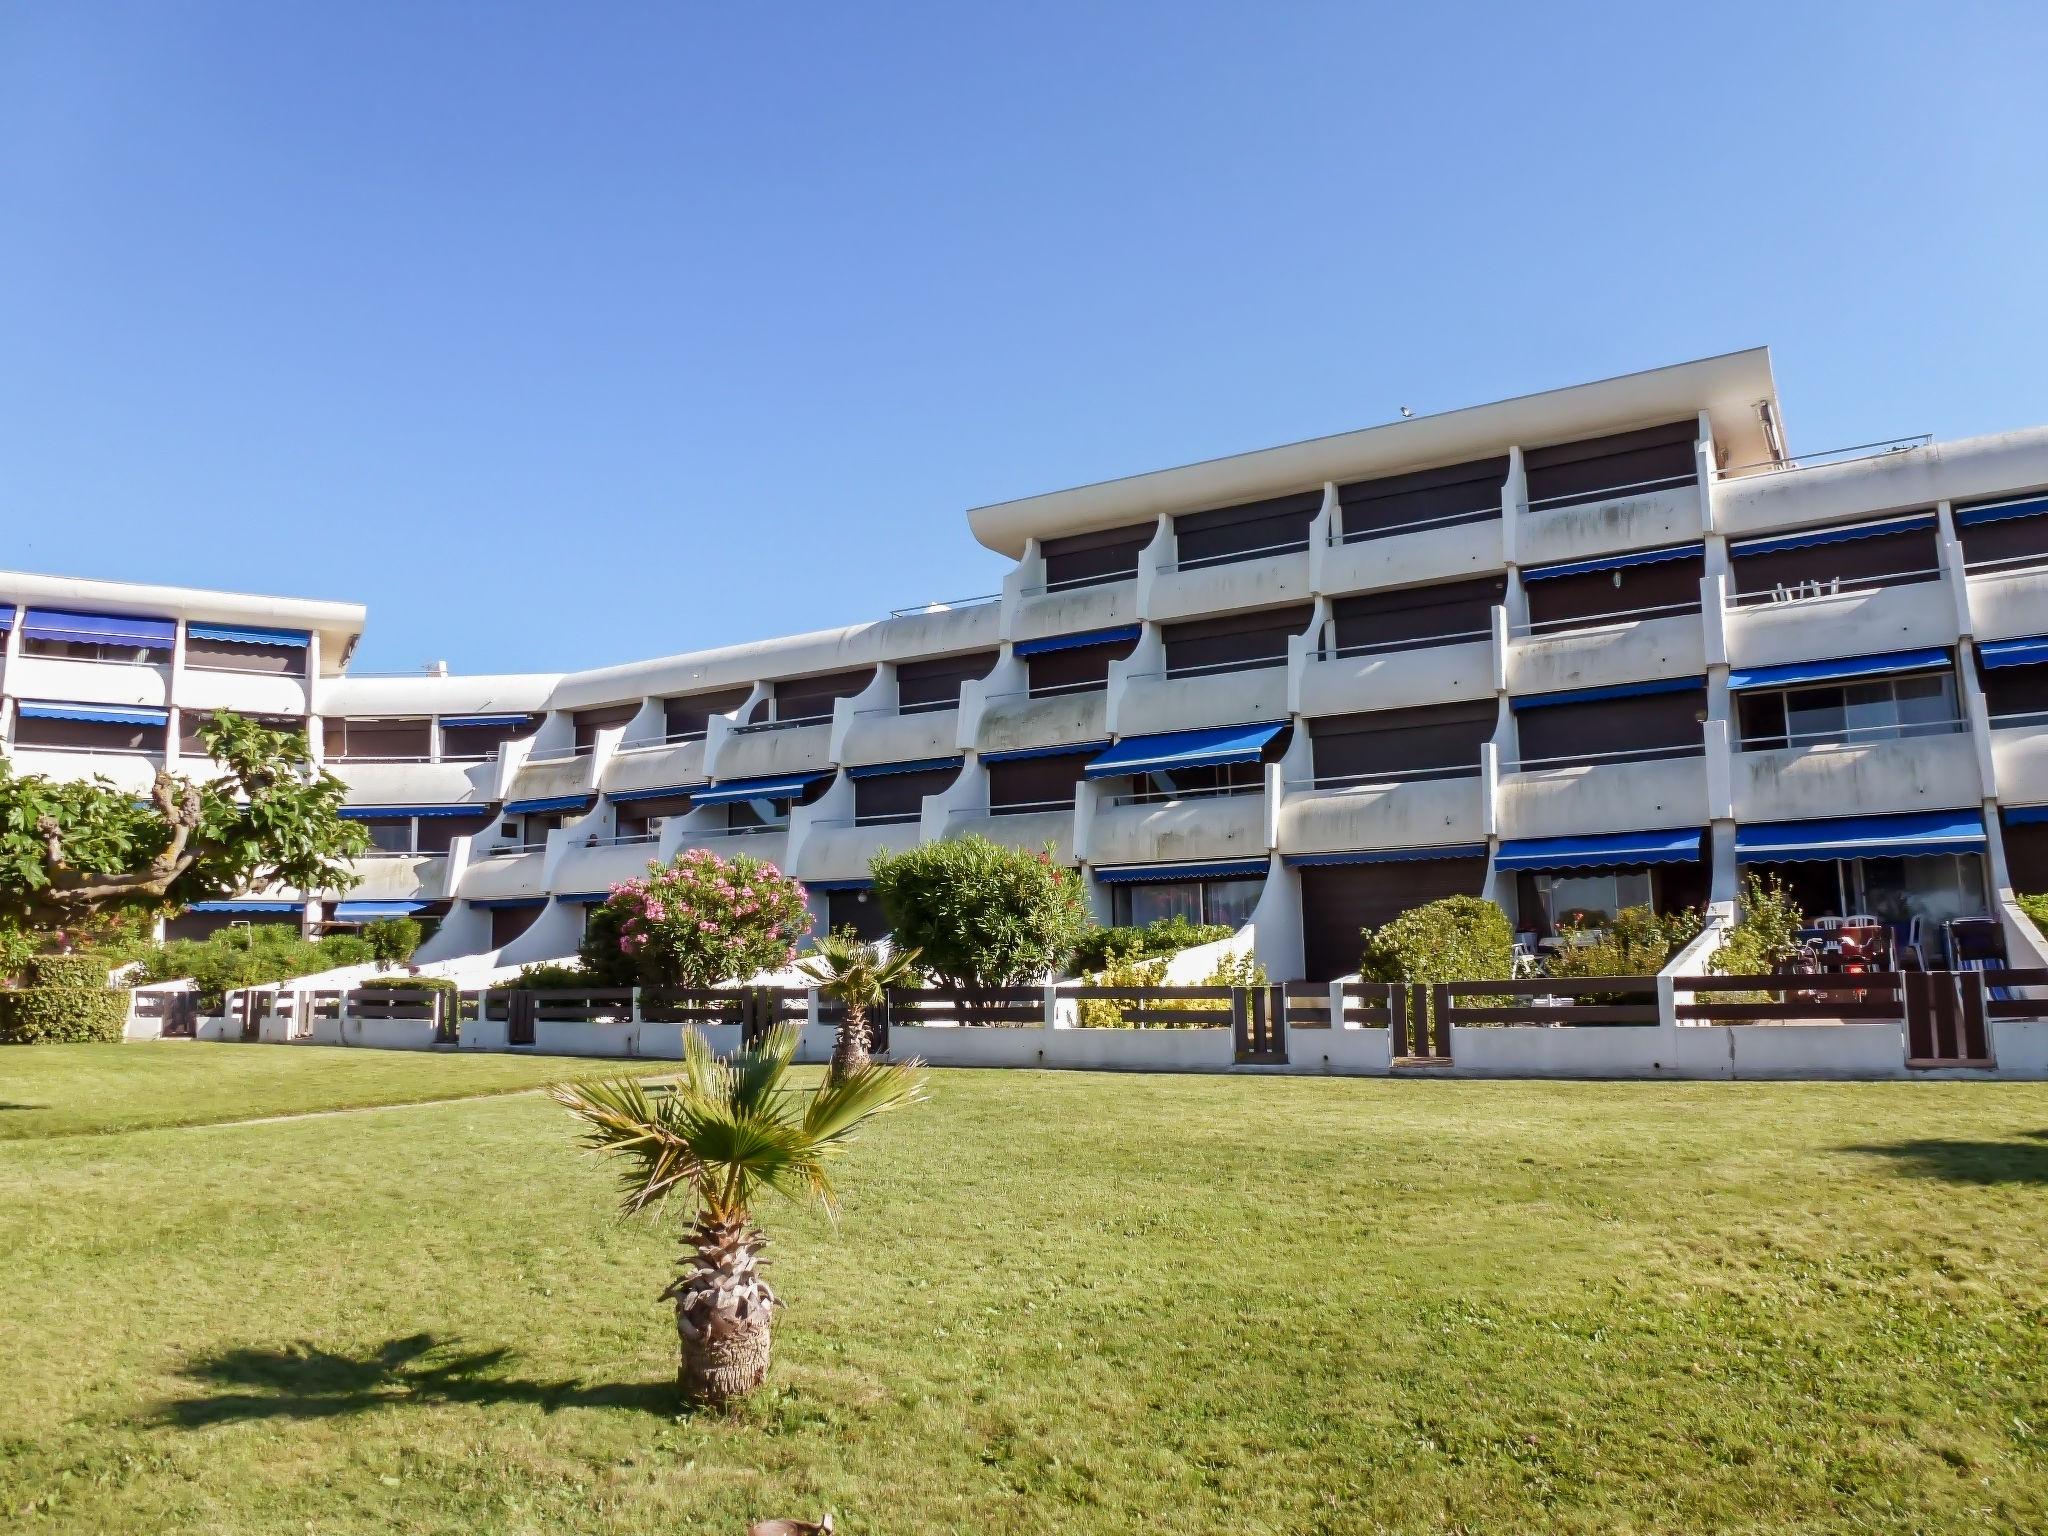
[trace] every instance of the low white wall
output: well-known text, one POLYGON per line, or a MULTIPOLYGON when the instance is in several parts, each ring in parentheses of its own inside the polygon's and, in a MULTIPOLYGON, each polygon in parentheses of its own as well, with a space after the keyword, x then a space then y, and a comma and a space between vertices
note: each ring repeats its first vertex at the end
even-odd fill
POLYGON ((1287 1032, 1288 1065, 1293 1071, 1321 1071, 1349 1075, 1388 1075, 1392 1069, 1391 1032, 1385 1028, 1290 1028, 1287 1032))
POLYGON ((1994 1020, 1987 1023, 1996 1071, 2001 1078, 2048 1079, 2048 1021, 1994 1020))
POLYGON ((342 1043, 384 1049, 425 1050, 434 1047, 437 1029, 431 1020, 391 1020, 350 1018, 342 1020, 342 1043))
POLYGON ((1481 1076, 1600 1078, 1679 1075, 1668 1031, 1654 1025, 1557 1027, 1527 1026, 1451 1026, 1451 1062, 1459 1074, 1481 1076))

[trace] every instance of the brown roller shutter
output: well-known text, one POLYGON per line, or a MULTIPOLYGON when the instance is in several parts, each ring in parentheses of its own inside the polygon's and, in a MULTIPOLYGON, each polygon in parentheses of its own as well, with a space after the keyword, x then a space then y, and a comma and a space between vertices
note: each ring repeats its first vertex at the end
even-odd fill
POLYGON ((1173 519, 1177 561, 1183 565, 1198 561, 1221 560, 1262 551, 1282 552, 1274 546, 1306 545, 1311 524, 1320 510, 1324 494, 1317 490, 1214 510, 1181 515, 1173 519))
POLYGON ((987 766, 991 809, 1039 805, 1047 802, 1072 803, 1075 787, 1083 778, 1086 765, 1096 754, 1097 748, 1083 752, 992 763, 987 766))
POLYGON ((1566 766, 1598 755, 1636 750, 1698 748, 1703 740, 1701 717, 1706 707, 1705 689, 1680 691, 1526 709, 1517 712, 1518 756, 1522 762, 1542 762, 1546 766, 1566 766))
POLYGON ((1141 553, 1154 536, 1155 524, 1144 523, 1079 535, 1046 540, 1041 543, 1047 590, 1057 591, 1135 577, 1141 553))
POLYGON ((1127 657, 1138 643, 1136 636, 1127 641, 1069 648, 1030 655, 1026 659, 1028 689, 1034 694, 1052 691, 1077 691, 1106 684, 1110 662, 1127 657))
POLYGON ((1485 858, 1455 857, 1385 863, 1304 867, 1300 869, 1306 974, 1308 980, 1325 981, 1357 971, 1363 951, 1363 929, 1380 927, 1407 910, 1451 895, 1482 895, 1486 866, 1485 858))
POLYGON ((1539 510, 1605 499, 1610 495, 1640 495, 1663 485, 1694 483, 1698 475, 1694 446, 1699 424, 1694 419, 1597 438, 1525 450, 1524 461, 1529 502, 1539 510))
POLYGON ((1309 719, 1314 769, 1317 779, 1356 775, 1460 769, 1479 772, 1481 746, 1492 738, 1498 722, 1498 705, 1492 699, 1471 702, 1309 719))
POLYGON ((1926 573, 1922 579, 1932 580, 1938 563, 1936 529, 1931 528, 1746 556, 1739 546, 1731 550, 1730 574, 1737 593, 1753 593, 1807 581, 1850 580, 1915 572, 1926 573))
POLYGON ((856 820, 883 817, 915 817, 921 814, 924 797, 941 793, 952 785, 960 768, 955 764, 942 768, 858 778, 853 783, 856 820))
POLYGON ((1685 558, 1525 582, 1530 622, 1536 625, 1565 625, 1574 620, 1648 609, 1697 609, 1701 602, 1704 556, 1694 555, 1685 558))
POLYGON ((1508 458, 1504 456, 1341 485, 1338 490, 1343 532, 1347 539, 1421 522, 1434 522, 1441 526, 1500 517, 1503 485, 1508 471, 1508 458))
POLYGON ((530 928, 539 916, 544 907, 537 906, 491 909, 491 944, 494 949, 503 948, 530 928))
POLYGON ((1505 601, 1506 575, 1501 575, 1390 591, 1360 594, 1334 599, 1332 606, 1336 645, 1340 648, 1382 644, 1394 649, 1405 644, 1429 644, 1445 637, 1479 638, 1491 632, 1491 610, 1505 601))
POLYGON ((624 726, 637 716, 642 706, 637 701, 602 708, 573 712, 574 744, 580 752, 594 747, 598 732, 624 726))
POLYGON ((830 717, 836 699, 858 695, 873 679, 873 668, 867 668, 806 678, 783 680, 774 684, 776 719, 786 721, 830 717))
POLYGON ((996 663, 998 652, 986 651, 957 656, 899 664, 897 671, 899 709, 956 705, 963 682, 984 678, 996 663))
POLYGON ((1314 611, 1312 605, 1302 604, 1166 625, 1162 629, 1168 672, 1210 667, 1223 670, 1233 666, 1248 667, 1286 661, 1288 639, 1305 631, 1314 611))
POLYGON ((715 692, 670 698, 663 701, 666 736, 677 738, 703 735, 707 731, 709 718, 714 715, 727 715, 739 709, 751 694, 750 687, 739 687, 715 692))

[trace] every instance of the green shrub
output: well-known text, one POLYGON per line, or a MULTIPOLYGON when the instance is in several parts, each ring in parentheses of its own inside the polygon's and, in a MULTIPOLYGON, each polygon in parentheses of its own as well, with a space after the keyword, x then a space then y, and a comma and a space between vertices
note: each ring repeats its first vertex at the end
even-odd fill
POLYGON ((1391 982, 1443 982, 1513 977, 1513 932, 1507 916, 1495 903, 1478 897, 1454 896, 1413 908, 1376 930, 1367 930, 1360 972, 1364 980, 1391 982))
POLYGON ((38 939, 26 930, 0 924, 0 984, 22 975, 38 948, 38 939))
MULTIPOLYGON (((1189 1028, 1216 1027, 1213 1016, 1218 1000, 1188 999, 1141 1000, 1135 996, 1128 998, 1082 999, 1078 1006, 1078 1025, 1082 1028, 1128 1028, 1125 1007, 1190 1015, 1184 1022, 1177 1021, 1136 1026, 1158 1028, 1189 1028)), ((1240 955, 1221 955, 1207 976, 1196 985, 1212 987, 1247 987, 1268 985, 1268 975, 1248 950, 1240 955)), ((1169 959, 1162 957, 1145 961, 1114 960, 1103 973, 1100 985, 1139 989, 1163 985, 1169 959)))
POLYGON ((2040 932, 2048 936, 2048 894, 2024 894, 2016 896, 2016 902, 2040 932))
POLYGON ((1661 915, 1645 905, 1622 910, 1607 922, 1596 942, 1569 945, 1546 958, 1544 973, 1557 978, 1655 975, 1700 932, 1703 920, 1699 912, 1688 909, 1661 915))
POLYGON ((201 940, 173 941, 141 956, 142 982, 189 978, 195 983, 202 1012, 218 1012, 226 991, 288 980, 336 968, 371 963, 376 957, 369 941, 351 934, 334 934, 309 942, 290 924, 268 924, 224 929, 201 940))
POLYGON ((369 945, 374 959, 381 964, 401 964, 409 961, 422 942, 422 929, 420 923, 410 917, 395 917, 376 920, 365 924, 360 931, 360 938, 369 945))
POLYGON ((1075 947, 1071 968, 1075 974, 1090 974, 1105 970, 1115 963, 1146 959, 1229 938, 1234 930, 1225 925, 1200 925, 1176 914, 1140 927, 1097 927, 1084 932, 1075 947))
POLYGON ((542 962, 525 966, 516 977, 491 983, 491 991, 530 990, 580 990, 603 986, 629 985, 625 982, 601 982, 594 980, 590 972, 581 966, 552 962, 542 962))
POLYGON ((1085 899, 1079 874, 1055 864, 1050 849, 1033 854, 974 835, 918 845, 901 853, 876 855, 869 868, 897 945, 920 950, 920 964, 953 994, 1028 984, 1065 967, 1087 925, 1085 899))
POLYGON ((130 991, 107 986, 107 965, 103 957, 87 954, 53 954, 34 957, 28 964, 29 986, 0 992, 0 1041, 15 1043, 100 1042, 117 1043, 123 1039, 131 998, 130 991))
POLYGON ((1771 975, 1779 963, 1796 951, 1805 918, 1788 889, 1774 876, 1766 881, 1751 872, 1743 877, 1738 919, 1726 942, 1709 960, 1709 971, 1724 975, 1771 975))
POLYGON ((46 954, 34 957, 28 963, 26 974, 30 985, 40 987, 97 990, 108 986, 109 965, 104 956, 92 953, 70 953, 66 954, 46 954))

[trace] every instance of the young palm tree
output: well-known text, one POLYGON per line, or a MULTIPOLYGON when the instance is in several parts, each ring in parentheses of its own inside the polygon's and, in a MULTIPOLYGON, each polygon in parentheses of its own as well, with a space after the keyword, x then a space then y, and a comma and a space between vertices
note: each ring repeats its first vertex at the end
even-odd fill
POLYGON ((828 934, 815 944, 813 954, 799 963, 798 969, 843 1006, 844 1014, 836 1036, 829 1072, 835 1079, 868 1064, 870 1036, 867 1020, 870 1010, 882 1004, 888 990, 914 980, 919 949, 883 954, 879 946, 859 940, 851 929, 828 934))
POLYGON ((680 1272, 660 1298, 674 1301, 680 1345, 679 1385, 691 1399, 716 1404, 755 1390, 769 1369, 774 1311, 781 1303, 761 1272, 765 1237, 753 1221, 753 1206, 767 1190, 795 1199, 816 1198, 835 1216, 838 1203, 826 1164, 872 1116, 924 1100, 922 1064, 873 1064, 804 1093, 785 1082, 800 1039, 795 1024, 777 1025, 760 1047, 718 1059, 697 1030, 686 1033, 682 1072, 670 1092, 653 1095, 639 1079, 559 1084, 551 1096, 586 1123, 586 1143, 594 1150, 626 1159, 624 1209, 629 1214, 659 1207, 679 1189, 692 1200, 697 1215, 684 1234, 680 1272))

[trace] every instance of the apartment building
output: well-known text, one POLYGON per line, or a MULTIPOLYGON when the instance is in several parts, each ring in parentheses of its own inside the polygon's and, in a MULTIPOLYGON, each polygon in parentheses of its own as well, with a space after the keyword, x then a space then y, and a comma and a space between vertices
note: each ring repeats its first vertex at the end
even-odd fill
POLYGON ((1940 443, 1917 437, 1796 455, 1787 449, 1767 351, 1758 349, 971 510, 972 536, 1013 562, 998 594, 900 611, 873 623, 569 674, 368 676, 347 666, 366 613, 356 605, 24 575, 0 575, 0 738, 17 769, 145 785, 160 765, 192 769, 198 720, 222 707, 305 727, 376 844, 348 893, 257 893, 176 919, 182 931, 235 920, 346 924, 397 911, 441 917, 427 956, 538 960, 572 952, 587 908, 617 882, 688 847, 757 853, 807 882, 817 922, 880 931, 866 873, 875 852, 976 832, 1077 866, 1103 919, 1138 922, 1171 912, 1252 928, 1273 977, 1327 979, 1356 968, 1359 929, 1446 893, 1490 894, 1531 934, 1624 906, 1732 904, 1745 868, 1780 874, 1813 914, 1871 912, 1897 923, 1998 911, 2014 890, 2048 890, 2048 428, 1940 443))

